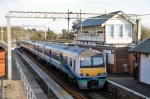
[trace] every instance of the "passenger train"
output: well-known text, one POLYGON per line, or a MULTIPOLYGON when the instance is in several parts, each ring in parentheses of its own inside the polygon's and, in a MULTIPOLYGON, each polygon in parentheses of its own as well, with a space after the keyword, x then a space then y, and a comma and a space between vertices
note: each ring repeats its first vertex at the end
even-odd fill
POLYGON ((89 48, 81 48, 77 46, 68 46, 63 44, 44 42, 34 42, 31 40, 21 40, 20 44, 22 48, 27 50, 34 54, 38 59, 43 60, 55 67, 67 75, 69 80, 77 83, 78 87, 81 89, 98 89, 103 88, 103 87, 105 83, 107 74, 105 60, 103 53, 100 52, 96 50, 89 48))

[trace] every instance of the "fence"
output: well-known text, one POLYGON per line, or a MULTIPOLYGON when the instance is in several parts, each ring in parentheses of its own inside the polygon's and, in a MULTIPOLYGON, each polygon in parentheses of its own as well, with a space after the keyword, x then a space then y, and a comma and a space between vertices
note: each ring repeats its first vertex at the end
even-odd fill
POLYGON ((113 82, 109 80, 107 80, 107 90, 110 94, 111 95, 115 97, 115 99, 150 99, 150 98, 143 95, 139 93, 129 89, 125 87, 113 82))
POLYGON ((17 60, 15 58, 17 70, 19 74, 21 81, 24 87, 25 92, 27 96, 27 99, 37 99, 34 93, 31 88, 31 87, 28 82, 19 64, 17 60))

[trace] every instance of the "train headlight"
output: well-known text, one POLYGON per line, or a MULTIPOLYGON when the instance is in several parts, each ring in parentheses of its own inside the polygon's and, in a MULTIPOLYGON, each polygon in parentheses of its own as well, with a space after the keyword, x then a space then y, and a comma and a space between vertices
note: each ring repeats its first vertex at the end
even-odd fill
POLYGON ((85 73, 79 75, 83 76, 89 76, 89 74, 85 73))
POLYGON ((97 76, 107 75, 106 74, 106 73, 98 73, 97 76))

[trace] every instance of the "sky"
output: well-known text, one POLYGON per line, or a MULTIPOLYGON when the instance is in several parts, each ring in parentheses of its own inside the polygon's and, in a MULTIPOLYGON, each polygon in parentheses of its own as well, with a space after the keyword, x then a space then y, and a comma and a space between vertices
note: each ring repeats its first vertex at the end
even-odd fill
MULTIPOLYGON (((83 13, 89 12, 92 13, 105 13, 105 10, 107 14, 108 13, 117 11, 122 10, 124 13, 129 14, 137 14, 141 15, 150 14, 150 0, 0 0, 0 26, 6 26, 6 20, 5 15, 10 11, 30 11, 49 12, 68 12, 68 10, 72 12, 80 12, 81 9, 83 13)), ((37 26, 40 25, 44 25, 47 29, 48 27, 52 30, 58 33, 61 33, 62 29, 68 29, 68 21, 63 19, 64 20, 57 20, 57 18, 54 22, 53 19, 28 19, 22 18, 20 19, 14 18, 12 19, 11 20, 11 25, 21 26, 24 25, 24 26, 31 25, 36 25, 36 29, 43 29, 44 31, 44 27, 41 28, 37 26)), ((150 26, 150 15, 145 15, 147 16, 141 16, 142 20, 141 21, 143 25, 150 26)), ((72 22, 75 20, 71 20, 70 23, 70 29, 72 26, 72 22)), ((32 27, 27 27, 30 28, 34 28, 32 27)))

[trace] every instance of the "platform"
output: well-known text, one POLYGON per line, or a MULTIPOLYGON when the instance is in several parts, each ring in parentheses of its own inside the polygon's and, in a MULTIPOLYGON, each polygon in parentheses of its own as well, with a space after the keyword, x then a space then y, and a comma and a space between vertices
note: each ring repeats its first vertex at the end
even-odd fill
POLYGON ((24 88, 23 87, 19 76, 17 71, 16 66, 14 61, 15 61, 13 57, 12 62, 12 72, 13 70, 12 74, 12 78, 11 83, 13 85, 9 86, 9 82, 10 82, 6 77, 0 78, 0 99, 27 99, 24 88))
POLYGON ((136 93, 141 94, 141 96, 147 97, 146 98, 146 99, 150 99, 150 86, 142 83, 138 83, 135 79, 134 81, 134 77, 132 75, 128 74, 116 74, 108 73, 107 79, 117 84, 127 88, 127 89, 131 90, 136 93))
MULTIPOLYGON (((16 51, 12 50, 12 80, 8 80, 7 77, 0 78, 0 99, 47 99, 46 95, 44 93, 37 83, 36 82, 31 74, 27 69, 26 67, 18 56, 15 52, 16 51), (9 85, 10 84, 12 85, 9 85)), ((7 60, 6 62, 6 77, 7 75, 7 60)))
POLYGON ((29 64, 32 68, 40 77, 47 85, 54 94, 55 94, 57 98, 62 99, 73 99, 73 97, 67 92, 58 84, 49 76, 39 67, 31 60, 24 54, 17 51, 24 59, 28 64, 29 62, 29 64))

